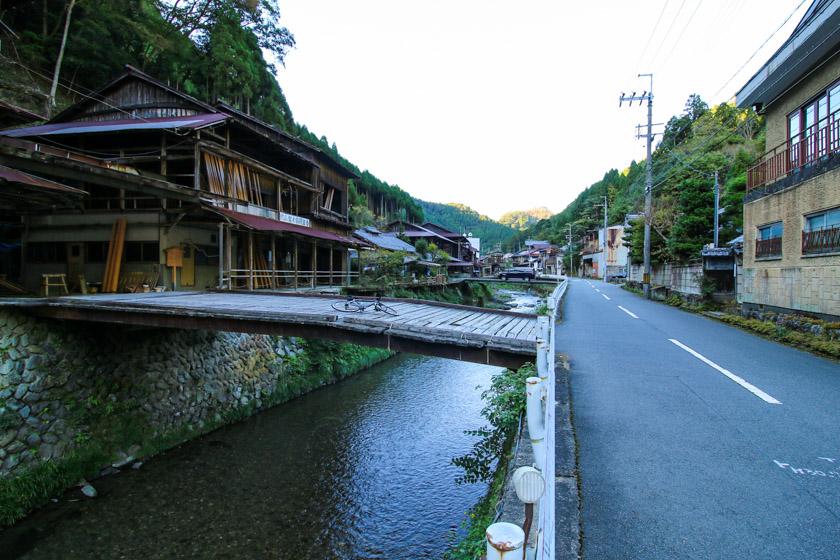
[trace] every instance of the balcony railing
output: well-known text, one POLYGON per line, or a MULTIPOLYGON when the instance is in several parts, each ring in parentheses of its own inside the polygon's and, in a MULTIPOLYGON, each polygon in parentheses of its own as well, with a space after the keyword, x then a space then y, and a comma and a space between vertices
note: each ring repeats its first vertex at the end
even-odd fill
POLYGON ((764 239, 756 239, 756 245, 755 258, 766 258, 781 257, 782 253, 782 237, 774 237, 776 238, 764 239))
POLYGON ((790 140, 776 147, 764 154, 759 162, 748 170, 747 181, 747 191, 776 181, 795 171, 812 164, 821 158, 840 151, 840 109, 822 119, 817 123, 806 129, 799 135, 797 140, 790 140))
POLYGON ((802 254, 815 254, 836 252, 840 252, 840 226, 814 231, 804 231, 802 234, 802 254))

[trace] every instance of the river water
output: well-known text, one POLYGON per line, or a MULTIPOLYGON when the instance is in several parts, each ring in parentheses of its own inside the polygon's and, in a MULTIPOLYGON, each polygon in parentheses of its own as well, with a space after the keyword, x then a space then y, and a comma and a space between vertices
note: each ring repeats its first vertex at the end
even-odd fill
POLYGON ((0 536, 0 556, 38 559, 103 558, 439 558, 465 518, 466 512, 487 490, 484 484, 458 485, 455 481, 460 472, 449 460, 468 451, 475 439, 463 432, 482 426, 480 394, 497 368, 434 358, 401 355, 335 385, 326 387, 169 451, 141 467, 95 481, 100 496, 90 501, 72 492, 58 504, 47 507, 0 536))
MULTIPOLYGON (((0 534, 0 557, 34 559, 270 558, 287 559, 383 559, 438 558, 460 534, 469 509, 486 493, 486 484, 457 484, 461 470, 450 459, 467 453, 477 438, 463 432, 483 426, 481 394, 499 368, 436 358, 399 355, 373 368, 185 444, 156 457, 137 470, 128 469, 92 482, 100 494, 94 499, 84 498, 77 489, 0 534)), ((508 304, 532 308, 537 298, 513 292, 508 304)))

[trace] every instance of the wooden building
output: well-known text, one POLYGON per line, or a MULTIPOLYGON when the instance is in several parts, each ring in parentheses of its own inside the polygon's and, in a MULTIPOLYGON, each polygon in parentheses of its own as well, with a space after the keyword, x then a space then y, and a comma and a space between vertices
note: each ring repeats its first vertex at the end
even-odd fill
POLYGON ((227 288, 282 288, 347 283, 350 277, 348 248, 355 246, 348 217, 348 180, 355 174, 325 152, 222 102, 212 105, 193 98, 129 66, 123 75, 42 125, 0 131, 0 165, 85 192, 86 196, 39 211, 24 205, 5 205, 0 222, 21 227, 19 282, 34 292, 48 274, 64 274, 71 289, 101 282, 103 291, 120 291, 143 285, 182 289, 227 288))

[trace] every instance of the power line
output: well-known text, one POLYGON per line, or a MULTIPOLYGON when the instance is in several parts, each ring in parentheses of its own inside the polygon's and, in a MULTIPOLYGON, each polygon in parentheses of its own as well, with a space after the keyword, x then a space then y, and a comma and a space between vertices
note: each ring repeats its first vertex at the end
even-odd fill
POLYGON ((667 7, 669 0, 665 0, 663 4, 662 9, 655 23, 647 40, 643 50, 636 64, 636 67, 640 67, 640 65, 646 53, 662 19, 667 7))
POLYGON ((677 46, 680 42, 683 36, 693 20, 703 3, 703 1, 699 0, 694 10, 680 32, 675 42, 672 46, 665 59, 661 64, 660 69, 665 67, 675 51, 677 46))
POLYGON ((737 76, 753 59, 767 44, 790 20, 794 15, 804 4, 807 0, 801 0, 794 10, 788 15, 782 23, 750 56, 723 85, 715 93, 712 97, 717 97, 719 93, 727 87, 737 76))
POLYGON ((676 22, 687 0, 683 0, 679 7, 675 16, 663 37, 662 41, 654 54, 654 57, 652 63, 655 63, 656 59, 658 58, 659 54, 676 22))

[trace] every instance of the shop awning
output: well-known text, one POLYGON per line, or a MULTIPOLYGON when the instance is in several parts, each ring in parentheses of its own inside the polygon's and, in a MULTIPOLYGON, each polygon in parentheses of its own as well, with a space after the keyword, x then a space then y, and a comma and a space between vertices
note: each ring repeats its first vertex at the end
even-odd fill
POLYGON ((223 208, 208 206, 207 209, 225 217, 242 226, 249 229, 262 232, 277 232, 293 234, 342 244, 350 246, 358 246, 359 242, 351 238, 327 231, 258 216, 243 213, 223 208))

